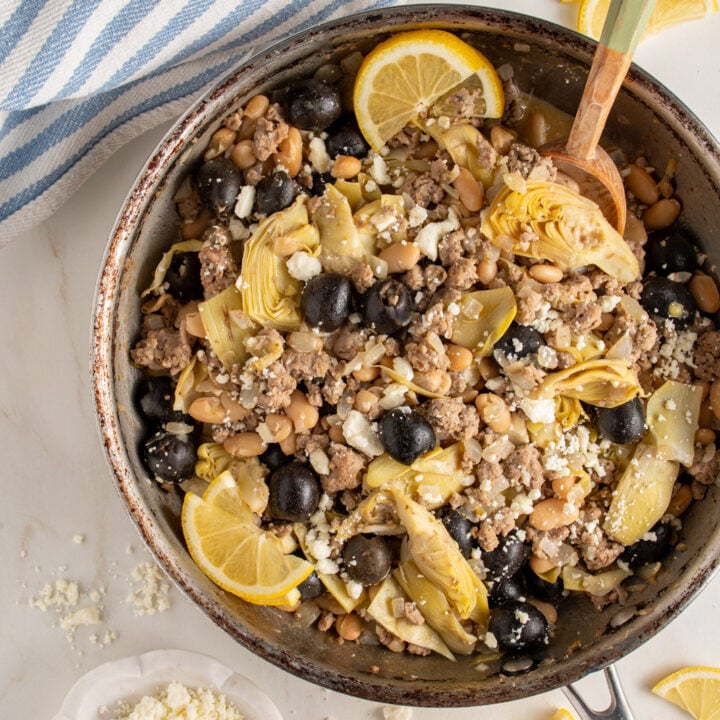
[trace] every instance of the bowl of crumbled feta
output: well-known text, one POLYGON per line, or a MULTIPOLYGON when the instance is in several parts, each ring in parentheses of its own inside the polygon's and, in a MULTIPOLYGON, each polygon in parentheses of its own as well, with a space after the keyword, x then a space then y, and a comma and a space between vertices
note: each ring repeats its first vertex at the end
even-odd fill
POLYGON ((283 720, 273 702, 249 680, 208 656, 186 650, 158 650, 105 663, 90 671, 75 684, 66 697, 60 711, 52 720, 170 720, 283 720))
POLYGON ((653 79, 633 67, 611 115, 603 143, 625 178, 626 222, 609 221, 577 180, 561 173, 544 153, 545 144, 565 135, 582 90, 594 45, 569 31, 512 13, 443 5, 381 10, 326 25, 285 41, 220 80, 169 132, 132 188, 109 243, 101 274, 95 317, 93 376, 102 437, 122 500, 155 556, 190 598, 239 642, 280 667, 326 687, 378 701, 408 705, 459 706, 501 702, 564 685, 631 652, 681 611, 717 567, 719 537, 716 433, 720 428, 720 293, 714 271, 720 261, 720 148, 695 117, 653 79))

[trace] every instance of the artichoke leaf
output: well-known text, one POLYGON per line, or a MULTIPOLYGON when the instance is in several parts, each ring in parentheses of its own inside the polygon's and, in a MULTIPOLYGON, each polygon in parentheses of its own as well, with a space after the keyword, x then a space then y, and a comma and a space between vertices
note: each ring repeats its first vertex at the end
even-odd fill
POLYGON ((507 286, 500 288, 464 293, 455 304, 460 308, 454 319, 451 337, 452 342, 477 352, 481 358, 491 355, 493 346, 506 332, 517 312, 517 306, 513 290, 507 286))
MULTIPOLYGON (((398 521, 394 506, 385 491, 388 484, 387 482, 383 487, 372 492, 341 522, 336 531, 336 539, 340 542, 344 542, 352 536, 362 533, 368 533, 392 535, 402 534, 403 530, 398 521)), ((398 483, 400 487, 404 487, 402 480, 395 479, 389 481, 389 484, 398 483)))
POLYGON ((641 539, 666 512, 671 498, 673 487, 679 473, 679 462, 666 459, 658 448, 650 445, 640 444, 636 448, 632 458, 625 470, 613 494, 604 525, 605 532, 614 540, 628 546, 641 539))
POLYGON ((207 366, 203 363, 198 361, 196 353, 188 364, 180 374, 175 388, 173 404, 173 410, 187 413, 188 409, 194 400, 202 394, 197 389, 198 385, 209 377, 207 366))
POLYGON ((556 183, 535 181, 526 183, 526 192, 522 193, 504 186, 496 195, 481 226, 482 233, 493 243, 520 256, 552 261, 564 270, 572 270, 593 264, 623 283, 631 282, 639 277, 638 262, 629 245, 604 217, 597 204, 568 188, 556 183))
MULTIPOLYGON (((318 571, 316 566, 315 571, 319 579, 328 592, 334 597, 345 611, 349 613, 354 610, 365 601, 367 594, 365 589, 355 596, 349 592, 348 586, 338 574, 328 574, 318 571)), ((293 523, 293 529, 294 533, 297 538, 300 548, 307 559, 314 565, 317 563, 317 559, 311 552, 308 546, 307 539, 307 527, 302 523, 293 523)))
POLYGON ((448 647, 452 652, 461 655, 470 655, 473 651, 478 638, 464 630, 459 618, 448 602, 442 591, 422 575, 414 562, 408 557, 400 563, 394 572, 394 576, 404 591, 416 605, 429 625, 437 632, 448 647))
POLYGON ((233 285, 216 295, 200 303, 198 308, 206 336, 209 342, 225 370, 229 372, 234 364, 243 362, 250 356, 245 346, 245 340, 257 332, 258 328, 243 310, 243 298, 241 292, 233 285))
POLYGON ((172 245, 163 255, 154 272, 150 286, 141 293, 141 297, 145 297, 162 286, 173 259, 176 254, 191 252, 199 252, 203 245, 202 241, 198 239, 192 239, 179 242, 172 245))
POLYGON ((421 387, 410 380, 406 376, 392 368, 381 365, 376 365, 372 367, 376 367, 379 368, 382 374, 390 378, 395 382, 400 384, 417 394, 425 397, 434 398, 441 398, 446 396, 421 387))
POLYGON ((195 474, 204 480, 210 482, 219 475, 230 467, 234 459, 220 444, 212 442, 200 444, 197 450, 197 455, 198 459, 195 465, 195 474))
POLYGON ((646 420, 651 436, 665 458, 669 460, 676 460, 687 467, 693 465, 694 455, 694 438, 698 428, 702 391, 700 386, 669 380, 653 393, 648 401, 646 411, 646 420))
MULTIPOLYGON (((403 197, 399 195, 382 194, 380 198, 364 205, 352 215, 361 244, 370 256, 375 254, 375 248, 379 246, 378 239, 379 233, 387 233, 390 242, 403 242, 407 240, 407 224, 405 220, 405 209, 403 197)), ((383 245, 388 243, 384 241, 383 245)))
POLYGON ((629 401, 642 391, 636 376, 625 360, 603 358, 584 361, 562 370, 547 375, 533 392, 533 398, 538 399, 554 398, 559 395, 577 399, 592 405, 608 408, 615 407, 629 401))
POLYGON ((394 601, 398 599, 407 600, 400 585, 390 574, 385 578, 372 601, 366 610, 367 614, 380 625, 388 631, 406 642, 435 651, 451 660, 455 659, 453 654, 435 630, 427 623, 417 625, 410 622, 404 617, 395 617, 394 610, 394 601))
POLYGON ((468 619, 475 611, 478 600, 476 576, 442 522, 423 506, 415 502, 397 488, 388 487, 385 491, 393 502, 400 521, 406 529, 408 538, 408 549, 420 572, 443 591, 451 605, 458 613, 461 619, 468 619))
POLYGON ((265 472, 258 458, 254 457, 243 459, 234 459, 228 470, 234 478, 238 489, 239 496, 255 514, 262 515, 267 506, 269 498, 269 489, 265 481, 265 472))
POLYGON ((563 566, 562 573, 564 586, 567 590, 582 591, 594 596, 602 597, 618 587, 623 580, 632 575, 632 571, 627 568, 615 568, 596 574, 592 574, 575 567, 563 566))
MULTIPOLYGON (((301 195, 289 208, 272 214, 262 222, 244 245, 242 263, 242 274, 237 283, 241 293, 244 312, 258 325, 288 332, 298 329, 302 320, 299 305, 302 283, 294 279, 288 272, 285 259, 275 254, 273 245, 276 238, 291 234, 309 223, 305 196, 301 195)), ((294 233, 299 242, 307 234, 308 245, 299 249, 312 252, 317 238, 314 234, 294 233)))

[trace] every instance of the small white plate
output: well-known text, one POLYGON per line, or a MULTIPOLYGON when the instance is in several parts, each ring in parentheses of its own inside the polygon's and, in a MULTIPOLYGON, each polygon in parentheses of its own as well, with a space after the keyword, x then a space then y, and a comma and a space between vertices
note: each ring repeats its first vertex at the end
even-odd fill
POLYGON ((106 663, 97 667, 78 680, 68 693, 59 712, 52 720, 96 720, 100 717, 112 718, 120 702, 133 706, 147 695, 155 695, 163 691, 169 683, 175 681, 194 688, 206 688, 227 698, 247 720, 283 720, 279 711, 272 701, 249 680, 208 656, 184 650, 159 650, 106 663), (102 707, 108 708, 107 716, 99 716, 102 707))

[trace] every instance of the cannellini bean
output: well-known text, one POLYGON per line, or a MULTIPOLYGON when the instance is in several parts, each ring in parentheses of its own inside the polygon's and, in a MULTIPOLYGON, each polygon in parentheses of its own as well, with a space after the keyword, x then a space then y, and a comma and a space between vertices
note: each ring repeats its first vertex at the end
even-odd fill
POLYGON ((362 389, 356 393, 354 401, 354 408, 365 415, 378 404, 378 397, 372 392, 366 389, 362 389))
POLYGON ((537 264, 530 267, 529 273, 532 278, 541 283, 556 283, 561 281, 563 277, 563 270, 555 265, 542 263, 544 264, 537 264))
POLYGON ((270 103, 268 97, 263 95, 256 95, 247 102, 244 109, 244 113, 245 117, 256 120, 265 115, 270 103))
POLYGON ((430 140, 420 143, 415 153, 415 157, 419 159, 423 159, 430 158, 434 157, 438 149, 437 141, 431 139, 430 140))
POLYGON ((341 426, 334 426, 329 428, 328 432, 328 436, 332 442, 341 443, 346 443, 344 436, 341 426))
POLYGON ((537 503, 534 507, 528 518, 529 524, 533 527, 540 530, 549 530, 568 525, 575 521, 579 516, 579 512, 578 508, 562 499, 556 498, 548 498, 537 503))
POLYGON ((203 155, 203 160, 208 161, 224 154, 228 149, 232 147, 237 137, 237 132, 225 127, 221 127, 213 134, 206 150, 203 155))
POLYGON ((257 432, 240 432, 228 437, 223 443, 223 448, 229 453, 235 457, 255 457, 260 455, 268 448, 257 432))
POLYGON ((551 483, 553 491, 559 498, 566 499, 569 493, 575 485, 575 478, 571 475, 568 475, 554 478, 551 483))
POLYGON ((542 558, 534 555, 529 559, 529 564, 531 568, 536 574, 541 575, 550 571, 556 567, 556 563, 548 558, 542 558))
POLYGON ((532 111, 528 117, 527 134, 528 143, 531 147, 538 148, 547 143, 547 120, 544 114, 538 111, 532 111))
POLYGON ((336 619, 335 624, 335 628, 339 636, 345 640, 350 641, 356 640, 362 634, 362 622, 359 616, 353 612, 347 614, 339 615, 336 619))
POLYGON ((551 604, 544 601, 531 598, 527 601, 542 612, 548 622, 552 625, 557 624, 558 616, 557 609, 551 604))
POLYGON ((458 175, 453 182, 453 186, 458 193, 458 196, 463 205, 471 212, 476 212, 482 208, 484 196, 484 190, 467 168, 460 168, 458 175))
POLYGON ((275 166, 284 168, 289 177, 294 178, 299 172, 302 166, 302 137, 300 131, 293 126, 290 126, 287 137, 278 145, 278 151, 274 154, 273 159, 275 166))
POLYGON ((233 422, 245 419, 250 413, 250 411, 237 401, 232 398, 229 393, 225 392, 220 395, 221 404, 225 410, 225 420, 228 421, 233 422))
POLYGON ((390 245, 383 249, 379 254, 379 258, 387 263, 387 271, 389 274, 405 272, 416 266, 420 258, 420 248, 414 243, 398 242, 390 245))
POLYGON ((695 438, 695 442, 701 445, 708 445, 715 442, 716 437, 716 433, 710 428, 700 428, 696 431, 695 438))
POLYGON ((219 424, 224 422, 227 413, 219 397, 209 396, 204 396, 195 399, 190 405, 188 409, 188 414, 194 419, 200 422, 211 424, 219 424))
POLYGON ((353 377, 360 382, 371 382, 379 377, 380 373, 380 369, 375 366, 367 366, 369 367, 362 366, 352 372, 353 377))
POLYGON ((235 165, 240 169, 244 170, 253 166, 258 161, 254 153, 253 144, 252 140, 248 139, 244 140, 240 140, 232 149, 229 157, 231 161, 235 165))
POLYGON ((692 502, 693 498, 692 492, 690 486, 682 484, 678 487, 671 499, 666 512, 671 515, 678 517, 684 513, 692 502))
POLYGON ((656 182, 646 169, 631 162, 627 167, 627 173, 625 177, 625 183, 627 187, 635 196, 641 202, 647 205, 652 205, 660 199, 660 195, 656 182))
POLYGON ((474 357, 472 351, 462 346, 450 343, 445 346, 445 351, 450 362, 449 369, 453 371, 463 371, 472 365, 474 357))
POLYGON ((478 366, 482 379, 486 381, 499 375, 500 371, 498 366, 494 359, 488 356, 481 359, 478 366))
POLYGON ((452 380, 448 374, 443 370, 437 368, 424 373, 414 373, 413 382, 427 391, 443 395, 448 393, 452 384, 452 380))
POLYGON ((214 215, 209 209, 204 209, 195 219, 189 222, 184 222, 180 227, 180 234, 183 239, 199 239, 212 222, 214 215))
POLYGON ((293 421, 285 415, 274 413, 266 415, 265 423, 272 434, 274 438, 274 442, 280 442, 288 438, 294 429, 293 421))
POLYGON ((296 452, 297 446, 297 435, 293 432, 284 440, 278 443, 283 453, 288 456, 292 455, 296 452))
POLYGON ((475 400, 475 405, 481 418, 492 431, 502 434, 507 433, 510 428, 512 420, 509 409, 505 401, 499 396, 493 393, 481 393, 475 400))
POLYGON ((509 151, 512 144, 515 140, 515 134, 501 125, 494 125, 490 131, 490 143, 497 152, 502 155, 506 155, 509 151))
POLYGON ((703 312, 710 313, 714 313, 720 310, 720 293, 716 284, 713 278, 701 272, 697 272, 691 279, 689 283, 689 289, 695 300, 698 308, 703 312))
POLYGON ((674 198, 663 198, 647 208, 643 214, 643 221, 647 230, 652 231, 666 228, 673 224, 679 215, 681 208, 679 201, 674 198))
POLYGON ((340 155, 336 157, 336 158, 331 169, 331 176, 337 179, 349 179, 357 176, 361 169, 362 165, 360 159, 352 156, 340 155))
POLYGON ((487 285, 497 277, 498 271, 497 262, 487 259, 483 259, 478 263, 476 272, 478 280, 482 284, 487 285))
POLYGON ((710 406, 715 417, 715 418, 720 419, 720 381, 717 380, 712 383, 710 387, 709 396, 710 406))
POLYGON ((294 423, 296 433, 302 433, 314 428, 319 419, 319 413, 318 408, 312 405, 302 391, 295 389, 291 395, 291 399, 290 403, 285 409, 285 413, 294 423))

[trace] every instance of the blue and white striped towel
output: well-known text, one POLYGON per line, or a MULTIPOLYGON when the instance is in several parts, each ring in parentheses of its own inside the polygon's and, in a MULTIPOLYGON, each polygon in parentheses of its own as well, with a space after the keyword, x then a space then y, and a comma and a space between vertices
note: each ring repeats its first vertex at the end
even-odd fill
POLYGON ((49 216, 118 148, 147 129, 181 114, 211 81, 218 77, 244 57, 275 40, 326 20, 363 10, 396 4, 397 0, 0 0, 0 246, 49 216))

